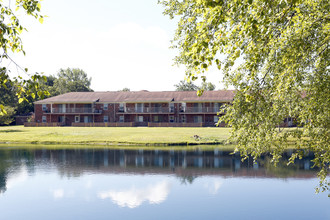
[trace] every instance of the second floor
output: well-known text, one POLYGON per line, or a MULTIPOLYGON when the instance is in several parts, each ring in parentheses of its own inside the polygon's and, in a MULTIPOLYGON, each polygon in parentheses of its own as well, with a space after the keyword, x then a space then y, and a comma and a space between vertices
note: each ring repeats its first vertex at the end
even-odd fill
POLYGON ((124 114, 191 114, 199 114, 216 113, 220 111, 221 107, 229 103, 221 102, 181 102, 177 103, 173 102, 143 102, 127 103, 123 102, 117 103, 103 103, 94 102, 90 103, 62 103, 40 104, 35 104, 35 112, 41 112, 45 114, 101 114, 105 113, 124 114))

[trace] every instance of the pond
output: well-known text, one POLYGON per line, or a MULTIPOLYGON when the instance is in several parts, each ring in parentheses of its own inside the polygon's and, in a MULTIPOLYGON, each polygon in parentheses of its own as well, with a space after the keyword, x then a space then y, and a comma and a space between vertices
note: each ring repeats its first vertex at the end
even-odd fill
MULTIPOLYGON (((269 159, 266 155, 255 163, 251 160, 241 161, 239 155, 233 155, 229 152, 217 149, 211 151, 193 150, 174 151, 156 150, 81 149, 77 148, 56 150, 46 149, 21 149, 16 147, 0 149, 0 207, 1 219, 330 219, 330 200, 326 193, 315 194, 314 188, 319 184, 316 175, 317 170, 311 169, 313 155, 309 154, 293 166, 287 167, 283 161, 275 168, 269 163, 269 159)), ((288 158, 291 152, 287 152, 283 157, 288 158)))

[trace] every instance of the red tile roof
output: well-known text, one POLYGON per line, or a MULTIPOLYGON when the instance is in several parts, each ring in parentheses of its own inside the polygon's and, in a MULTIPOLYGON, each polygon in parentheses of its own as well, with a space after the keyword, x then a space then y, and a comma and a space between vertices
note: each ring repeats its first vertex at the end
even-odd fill
POLYGON ((129 103, 136 102, 172 102, 170 101, 179 102, 229 102, 233 100, 234 96, 234 90, 205 91, 202 96, 197 96, 196 91, 164 91, 150 92, 143 90, 145 91, 140 91, 124 92, 120 91, 112 92, 72 92, 49 98, 35 102, 35 104, 58 103, 89 103, 98 101, 102 103, 105 102, 116 102, 114 103, 125 102, 129 103))

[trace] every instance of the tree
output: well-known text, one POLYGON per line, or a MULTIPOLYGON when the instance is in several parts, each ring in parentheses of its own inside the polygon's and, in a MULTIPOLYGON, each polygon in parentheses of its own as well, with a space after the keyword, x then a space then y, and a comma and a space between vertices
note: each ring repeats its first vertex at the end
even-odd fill
MULTIPOLYGON (((278 161, 289 140, 299 150, 313 151, 315 156, 314 165, 321 168, 318 175, 321 181, 320 186, 322 190, 329 189, 329 182, 326 177, 329 170, 330 158, 330 74, 330 2, 326 0, 295 0, 289 1, 275 0, 271 1, 257 0, 236 0, 232 1, 212 0, 201 0, 197 1, 189 0, 169 0, 160 2, 165 8, 164 13, 172 18, 179 17, 179 21, 173 42, 173 47, 178 48, 179 53, 175 60, 176 64, 185 64, 188 78, 193 79, 206 72, 210 66, 216 65, 223 74, 225 83, 237 89, 233 104, 226 107, 227 113, 224 118, 228 125, 232 127, 232 134, 230 140, 237 144, 236 151, 240 151, 245 159, 250 153, 255 160, 263 153, 271 152, 274 162, 278 161), (299 128, 293 129, 278 129, 284 118, 293 118, 299 128)), ((291 156, 289 163, 293 163, 304 151, 299 151, 291 156)))
POLYGON ((210 82, 202 82, 202 84, 199 89, 202 90, 211 91, 215 90, 216 86, 212 83, 210 82))
POLYGON ((4 110, 6 111, 6 114, 0 115, 0 125, 7 125, 11 124, 14 120, 14 117, 13 117, 15 114, 15 108, 13 107, 8 106, 4 106, 4 110))
POLYGON ((94 91, 90 88, 91 82, 91 78, 88 78, 87 74, 82 70, 77 68, 69 68, 65 69, 60 69, 57 75, 59 77, 58 78, 54 80, 54 82, 53 86, 55 89, 56 95, 61 94, 63 94, 69 92, 75 92, 94 91))
POLYGON ((119 91, 128 92, 130 91, 130 89, 126 87, 121 90, 117 90, 119 91))
MULTIPOLYGON (((15 14, 11 8, 11 1, 5 1, 4 4, 1 0, 0 7, 0 46, 1 50, 0 57, 0 88, 6 88, 8 84, 17 88, 16 95, 18 97, 18 101, 21 102, 26 99, 30 96, 34 98, 37 96, 43 97, 43 95, 48 93, 40 90, 37 81, 44 77, 37 73, 31 75, 28 79, 24 79, 20 74, 18 77, 11 79, 8 73, 7 67, 3 66, 3 60, 7 59, 14 63, 15 63, 16 67, 22 71, 26 74, 29 70, 27 68, 23 69, 13 61, 13 59, 7 54, 8 50, 11 50, 13 52, 21 52, 25 54, 20 36, 23 31, 26 30, 20 23, 19 18, 15 14)), ((22 9, 27 15, 32 16, 37 19, 42 23, 43 21, 43 16, 39 14, 41 6, 40 1, 36 0, 16 0, 16 10, 22 9)), ((0 103, 0 115, 6 114, 6 111, 3 104, 0 103)))
POLYGON ((187 82, 183 80, 182 79, 179 83, 174 85, 176 91, 196 91, 200 88, 191 82, 192 81, 187 82))
POLYGON ((191 81, 187 82, 183 80, 182 79, 179 83, 174 85, 174 86, 176 89, 176 91, 197 91, 202 90, 213 91, 215 89, 215 85, 210 82, 202 82, 202 85, 199 87, 193 83, 191 81))

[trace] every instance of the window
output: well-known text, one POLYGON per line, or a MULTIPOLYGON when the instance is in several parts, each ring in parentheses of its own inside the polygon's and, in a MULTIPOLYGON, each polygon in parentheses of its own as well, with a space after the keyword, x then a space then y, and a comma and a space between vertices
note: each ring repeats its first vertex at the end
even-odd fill
POLYGON ((75 123, 79 123, 80 121, 80 116, 75 116, 75 123))
POLYGON ((181 117, 181 122, 184 123, 186 122, 186 117, 187 116, 183 115, 181 117))
POLYGON ((108 116, 104 116, 103 119, 104 122, 108 122, 108 116))
POLYGON ((46 104, 42 104, 42 111, 47 111, 47 107, 46 104))
POLYGON ((108 110, 108 104, 106 102, 103 106, 103 110, 108 110))
POLYGON ((124 122, 124 116, 119 116, 119 122, 124 122))
POLYGON ((214 103, 214 112, 219 112, 220 110, 221 103, 214 103))
POLYGON ((155 108, 154 106, 155 111, 153 112, 161 112, 161 104, 160 103, 156 103, 154 104, 155 108))
POLYGON ((169 110, 170 112, 174 112, 174 103, 170 103, 169 106, 169 110))
POLYGON ((186 103, 181 103, 180 113, 181 112, 185 112, 186 110, 186 103))
POLYGON ((47 121, 47 120, 46 116, 42 116, 42 123, 46 123, 47 121))
POLYGON ((172 115, 170 116, 169 117, 169 122, 172 123, 174 122, 174 116, 172 115))
POLYGON ((143 122, 143 116, 137 116, 137 122, 143 122))
POLYGON ((214 116, 214 123, 218 123, 219 117, 218 116, 214 116))
POLYGON ((124 112, 124 107, 125 109, 124 104, 124 103, 119 103, 119 112, 124 112))

